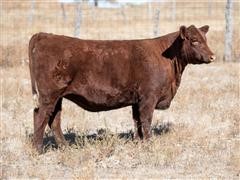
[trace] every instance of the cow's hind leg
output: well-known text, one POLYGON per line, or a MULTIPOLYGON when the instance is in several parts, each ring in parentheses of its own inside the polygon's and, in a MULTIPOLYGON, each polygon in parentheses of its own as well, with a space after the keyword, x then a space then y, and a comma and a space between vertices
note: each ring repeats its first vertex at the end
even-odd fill
POLYGON ((134 139, 139 140, 137 139, 141 139, 143 138, 142 125, 141 120, 140 122, 140 117, 138 104, 134 104, 132 107, 132 114, 134 122, 135 127, 134 138, 134 139))
POLYGON ((56 142, 58 146, 67 145, 67 142, 64 137, 63 133, 61 129, 61 116, 62 102, 62 98, 60 98, 57 102, 57 103, 48 123, 49 127, 52 129, 54 136, 56 142))
POLYGON ((44 131, 49 120, 49 119, 51 112, 52 109, 50 108, 53 106, 45 105, 40 105, 39 108, 35 108, 34 111, 34 127, 33 144, 35 148, 36 148, 39 153, 42 153, 43 151, 43 139, 44 131))

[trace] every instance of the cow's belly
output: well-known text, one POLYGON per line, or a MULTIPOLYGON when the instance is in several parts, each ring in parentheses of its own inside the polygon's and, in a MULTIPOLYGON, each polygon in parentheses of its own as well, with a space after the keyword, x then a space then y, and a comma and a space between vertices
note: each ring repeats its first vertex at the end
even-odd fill
POLYGON ((108 91, 100 89, 84 88, 80 90, 69 93, 67 93, 64 97, 72 101, 78 105, 86 110, 94 112, 111 110, 123 107, 125 107, 132 104, 133 102, 132 95, 129 91, 125 91, 109 90, 108 91))

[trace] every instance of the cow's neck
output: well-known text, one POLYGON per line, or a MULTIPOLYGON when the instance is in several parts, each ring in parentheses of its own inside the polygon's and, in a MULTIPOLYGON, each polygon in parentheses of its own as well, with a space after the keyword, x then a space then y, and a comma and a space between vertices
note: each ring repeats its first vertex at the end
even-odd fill
POLYGON ((183 56, 181 55, 182 41, 179 36, 179 34, 177 31, 176 33, 172 33, 168 35, 161 37, 158 39, 159 47, 161 48, 162 56, 163 56, 168 59, 169 59, 169 61, 172 65, 176 82, 176 86, 178 87, 180 85, 181 79, 182 74, 187 64, 187 62, 183 56))
POLYGON ((176 81, 176 86, 179 87, 181 81, 181 77, 185 68, 187 64, 186 62, 181 59, 183 58, 177 57, 173 59, 172 64, 174 68, 175 77, 176 81))

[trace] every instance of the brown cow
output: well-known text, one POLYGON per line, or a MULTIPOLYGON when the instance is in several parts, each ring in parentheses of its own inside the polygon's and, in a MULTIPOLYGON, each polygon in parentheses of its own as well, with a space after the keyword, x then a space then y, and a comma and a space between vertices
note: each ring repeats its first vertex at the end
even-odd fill
POLYGON ((44 33, 35 34, 31 39, 29 45, 30 70, 33 94, 37 101, 37 106, 34 110, 34 133, 33 142, 38 151, 42 152, 43 136, 47 123, 53 131, 57 144, 66 144, 60 125, 60 117, 62 101, 63 98, 69 99, 88 111, 96 112, 110 110, 128 106, 132 106, 132 112, 136 130, 135 135, 136 138, 146 139, 150 137, 150 128, 154 109, 164 109, 168 108, 180 84, 182 74, 187 64, 195 64, 210 63, 215 59, 214 55, 207 45, 205 34, 208 32, 209 26, 204 26, 198 29, 193 25, 187 27, 181 26, 179 31, 160 37, 152 39, 136 40, 83 40, 75 38, 44 33))

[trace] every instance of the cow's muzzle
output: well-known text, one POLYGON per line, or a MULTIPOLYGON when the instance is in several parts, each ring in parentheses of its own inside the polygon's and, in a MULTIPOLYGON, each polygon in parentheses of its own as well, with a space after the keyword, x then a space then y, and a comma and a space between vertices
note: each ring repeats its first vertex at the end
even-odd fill
POLYGON ((211 55, 210 57, 209 55, 209 61, 212 62, 216 59, 216 56, 215 55, 211 55))

